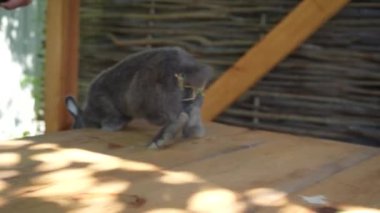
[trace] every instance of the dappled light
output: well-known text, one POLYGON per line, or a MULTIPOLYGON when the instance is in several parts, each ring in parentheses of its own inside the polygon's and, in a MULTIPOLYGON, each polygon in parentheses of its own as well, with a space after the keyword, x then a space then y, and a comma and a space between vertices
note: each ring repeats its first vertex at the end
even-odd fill
POLYGON ((344 213, 378 213, 380 212, 380 208, 374 209, 376 208, 371 208, 359 206, 355 206, 343 205, 338 208, 339 209, 341 209, 341 212, 344 213))
POLYGON ((0 178, 3 179, 11 178, 16 177, 20 175, 20 172, 16 170, 5 169, 1 171, 0 178))
POLYGON ((11 149, 15 149, 19 147, 26 146, 33 144, 34 144, 34 141, 30 140, 24 140, 20 139, 20 140, 15 141, 11 143, 6 143, 2 142, 0 147, 0 150, 3 151, 11 149))
POLYGON ((169 171, 162 171, 162 174, 163 176, 159 178, 159 181, 163 183, 170 184, 181 184, 192 183, 203 182, 203 180, 195 175, 189 172, 185 172, 169 171))
MULTIPOLYGON (((188 140, 164 150, 156 151, 146 150, 145 145, 155 131, 140 131, 138 127, 131 131, 110 133, 99 130, 83 130, 54 133, 25 140, 5 141, 0 146, 0 212, 24 212, 29 205, 28 212, 191 212, 303 212, 308 213, 322 209, 335 208, 343 211, 354 212, 362 209, 375 211, 377 191, 371 189, 372 185, 361 183, 362 186, 368 188, 369 197, 363 193, 359 196, 344 196, 348 185, 363 178, 378 177, 378 152, 371 148, 275 133, 252 131, 213 124, 208 127, 213 134, 197 141, 188 140), (317 204, 316 200, 323 198, 324 203, 317 204), (304 169, 311 165, 313 169, 304 169), (301 160, 313 158, 309 161, 301 160)), ((375 179, 372 184, 378 184, 375 179)))
POLYGON ((273 189, 269 188, 257 188, 249 190, 243 194, 245 195, 245 196, 251 204, 262 206, 277 207, 282 206, 288 203, 287 194, 287 193, 273 189))
POLYGON ((50 143, 37 143, 30 146, 30 150, 44 150, 48 149, 53 150, 57 150, 59 149, 59 145, 58 144, 50 143))
POLYGON ((198 192, 191 196, 188 202, 188 208, 190 211, 201 212, 242 212, 245 207, 243 203, 238 202, 238 195, 230 190, 219 188, 213 189, 202 190, 198 192))
POLYGON ((1 180, 0 181, 0 191, 1 191, 7 188, 8 186, 8 185, 5 181, 1 180))
POLYGON ((301 213, 312 213, 311 209, 300 205, 293 204, 289 204, 285 206, 280 208, 278 211, 280 213, 294 213, 292 212, 301 213))
POLYGON ((55 154, 58 152, 51 152, 53 153, 49 153, 39 154, 35 156, 34 156, 30 158, 36 161, 43 161, 47 159, 50 159, 50 161, 46 161, 49 163, 43 163, 36 166, 36 171, 45 172, 57 170, 65 168, 69 166, 70 165, 70 161, 67 161, 63 160, 59 161, 51 160, 58 157, 55 154))
POLYGON ((182 209, 181 211, 181 209, 167 208, 157 208, 157 209, 146 211, 146 213, 184 213, 189 212, 182 209))
POLYGON ((10 152, 5 152, 0 154, 0 167, 5 168, 15 166, 19 163, 21 159, 20 158, 19 154, 10 152))

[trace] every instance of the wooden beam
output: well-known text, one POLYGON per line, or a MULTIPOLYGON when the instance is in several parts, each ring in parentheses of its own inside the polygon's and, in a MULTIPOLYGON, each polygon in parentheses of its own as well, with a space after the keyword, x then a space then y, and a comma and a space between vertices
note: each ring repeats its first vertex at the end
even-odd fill
POLYGON ((47 29, 46 48, 45 86, 45 113, 46 131, 49 132, 62 130, 68 128, 70 120, 64 106, 64 97, 68 95, 77 95, 77 89, 78 56, 79 34, 79 7, 80 1, 76 0, 49 0, 47 3, 46 31, 47 29))
POLYGON ((304 0, 267 35, 257 44, 253 47, 230 68, 215 82, 214 82, 206 92, 205 102, 202 111, 203 119, 207 121, 213 120, 217 116, 240 96, 257 82, 277 64, 288 55, 318 29, 328 20, 344 7, 350 0, 304 0))

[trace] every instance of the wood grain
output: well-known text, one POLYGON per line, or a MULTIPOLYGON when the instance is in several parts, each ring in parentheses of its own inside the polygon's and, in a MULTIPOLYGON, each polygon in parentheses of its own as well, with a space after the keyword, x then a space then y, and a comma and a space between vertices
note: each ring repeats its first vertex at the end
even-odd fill
POLYGON ((62 1, 58 0, 47 1, 46 34, 46 56, 45 79, 45 113, 46 131, 49 132, 62 130, 68 128, 70 121, 64 105, 64 98, 69 95, 77 96, 78 55, 79 35, 79 1, 73 0, 62 1))
POLYGON ((96 130, 62 131, 41 136, 11 141, 4 141, 0 147, 0 212, 160 212, 291 212, 295 209, 310 213, 315 206, 300 200, 300 196, 326 195, 331 203, 341 208, 342 206, 374 208, 378 208, 378 179, 379 149, 375 148, 333 141, 262 131, 254 131, 212 123, 207 124, 208 134, 202 139, 183 141, 167 149, 159 151, 147 150, 145 145, 158 129, 143 123, 132 123, 130 127, 124 131, 113 133, 96 130), (351 196, 352 190, 359 192, 356 196, 351 196))

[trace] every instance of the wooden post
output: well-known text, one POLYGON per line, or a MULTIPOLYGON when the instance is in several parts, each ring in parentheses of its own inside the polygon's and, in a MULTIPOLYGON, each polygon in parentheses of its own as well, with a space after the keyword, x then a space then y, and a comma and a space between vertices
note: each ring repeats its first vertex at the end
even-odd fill
POLYGON ((57 131, 65 129, 69 126, 69 118, 64 106, 64 97, 68 95, 77 95, 78 54, 79 38, 79 12, 80 0, 49 0, 47 3, 46 31, 47 29, 46 48, 45 86, 45 113, 46 131, 48 132, 57 131))
POLYGON ((253 47, 219 78, 206 92, 205 102, 202 111, 204 121, 209 121, 213 119, 217 116, 240 96, 257 82, 277 64, 293 51, 297 47, 347 4, 350 0, 304 0, 266 36, 257 44, 253 47))

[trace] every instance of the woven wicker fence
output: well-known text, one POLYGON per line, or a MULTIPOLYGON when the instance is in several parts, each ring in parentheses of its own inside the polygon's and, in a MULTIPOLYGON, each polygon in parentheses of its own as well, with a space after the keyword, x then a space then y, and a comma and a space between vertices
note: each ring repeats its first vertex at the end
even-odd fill
MULTIPOLYGON (((376 145, 380 145, 380 1, 358 0, 351 2, 348 6, 289 57, 285 60, 220 116, 216 121, 254 128, 281 131, 376 145)), ((80 70, 80 97, 82 101, 89 82, 97 73, 128 55, 150 47, 167 46, 180 46, 188 50, 200 60, 213 66, 216 71, 215 78, 229 67, 288 13, 300 1, 292 0, 125 0, 83 0, 81 4, 81 47, 80 70)))

